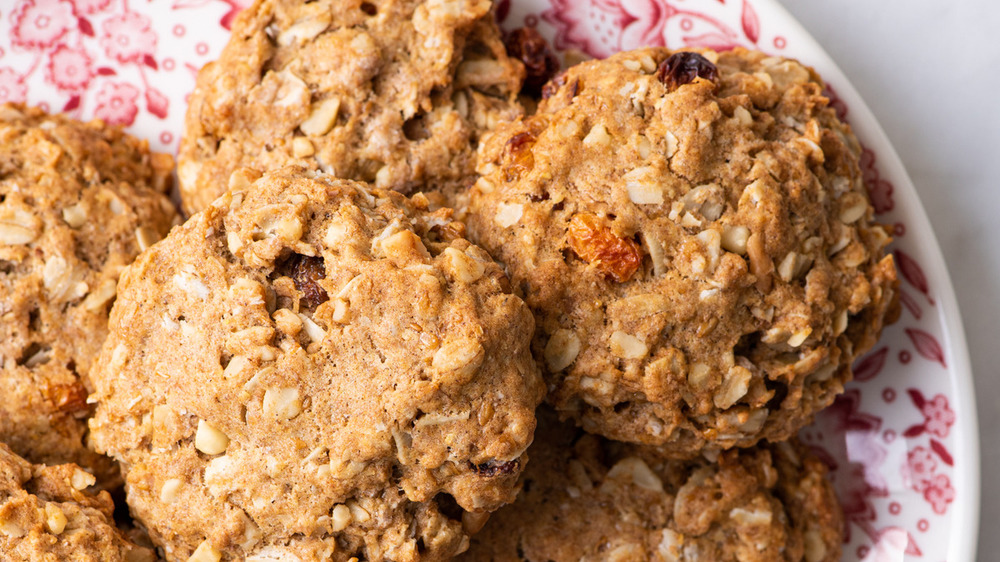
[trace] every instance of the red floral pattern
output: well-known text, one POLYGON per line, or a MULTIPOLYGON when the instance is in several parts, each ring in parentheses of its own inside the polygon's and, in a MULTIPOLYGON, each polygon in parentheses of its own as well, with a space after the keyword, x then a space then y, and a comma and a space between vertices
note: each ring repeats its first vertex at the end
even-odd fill
POLYGON ((122 63, 143 61, 145 57, 150 56, 155 52, 156 44, 156 35, 151 29, 150 19, 134 12, 127 12, 104 21, 103 27, 104 33, 101 43, 109 57, 113 57, 122 63))
POLYGON ((86 51, 80 48, 71 48, 60 44, 50 55, 49 59, 47 79, 59 89, 69 91, 75 91, 85 88, 89 83, 93 75, 92 68, 92 59, 86 51))
POLYGON ((94 116, 103 120, 108 123, 113 124, 127 125, 132 123, 138 110, 136 103, 140 91, 130 84, 122 83, 105 82, 102 88, 96 96, 97 106, 94 111, 94 116))
MULTIPOLYGON (((901 301, 909 314, 889 329, 874 350, 854 364, 855 381, 802 435, 829 465, 848 520, 845 559, 878 562, 945 559, 956 506, 969 489, 960 487, 955 471, 966 459, 952 456, 959 438, 949 347, 935 299, 933 269, 924 270, 935 258, 914 237, 905 235, 916 202, 910 190, 897 191, 896 184, 906 188, 906 177, 882 171, 872 144, 861 154, 862 173, 879 219, 894 226, 894 251, 902 280, 901 301)), ((216 57, 227 39, 232 19, 250 0, 177 0, 154 2, 134 0, 12 0, 12 10, 0 9, 0 100, 28 101, 84 119, 97 116, 114 123, 131 124, 130 130, 161 150, 174 150, 182 132, 184 107, 199 67, 216 57)), ((499 0, 496 14, 506 28, 534 26, 560 49, 575 48, 600 58, 622 49, 648 45, 676 47, 700 45, 726 49, 739 45, 798 56, 802 39, 798 32, 781 27, 769 0, 499 0)), ((840 94, 848 91, 843 83, 826 88, 831 105, 843 119, 857 116, 840 94)))
POLYGON ((27 88, 18 72, 10 68, 0 68, 0 99, 16 102, 22 102, 26 100, 27 88))
POLYGON ((73 5, 65 0, 24 0, 15 9, 12 15, 13 27, 11 31, 12 44, 25 48, 37 48, 50 47, 68 31, 76 26, 73 5))

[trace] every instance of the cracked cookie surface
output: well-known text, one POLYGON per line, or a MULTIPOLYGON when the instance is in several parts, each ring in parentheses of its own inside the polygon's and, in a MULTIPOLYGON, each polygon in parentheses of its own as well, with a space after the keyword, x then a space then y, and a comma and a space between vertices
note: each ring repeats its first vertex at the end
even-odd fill
POLYGON ((260 0, 237 16, 231 39, 218 60, 202 69, 188 109, 179 158, 179 176, 184 207, 189 213, 202 209, 223 192, 230 173, 243 166, 271 169, 294 162, 347 178, 405 192, 439 190, 450 196, 465 190, 474 178, 475 152, 479 136, 499 122, 517 117, 521 111, 516 99, 524 72, 520 63, 507 56, 488 0, 387 0, 315 1, 260 0))
POLYGON ((166 235, 177 215, 167 196, 173 160, 167 155, 149 153, 148 144, 98 121, 84 123, 44 113, 41 109, 0 104, 0 397, 0 439, 31 462, 52 464, 74 462, 95 472, 101 485, 112 487, 120 480, 111 460, 87 450, 85 443, 90 406, 86 402, 89 386, 87 374, 107 334, 107 322, 120 271, 145 247, 166 235))
POLYGON ((132 513, 172 560, 184 560, 198 550, 226 560, 294 556, 302 560, 439 560, 467 548, 469 520, 512 500, 535 424, 534 410, 545 392, 528 348, 534 322, 524 302, 512 295, 500 267, 484 251, 462 238, 464 227, 450 219, 451 209, 430 210, 423 194, 409 198, 290 166, 260 177, 248 168, 232 174, 229 191, 126 269, 111 317, 111 333, 94 374, 98 407, 91 425, 96 445, 122 462, 132 513))
POLYGON ((31 464, 0 443, 0 551, 7 560, 28 560, 42 562, 152 562, 156 559, 152 550, 133 543, 116 525, 113 517, 114 505, 108 492, 92 488, 96 481, 94 476, 73 464, 48 466, 31 464))
POLYGON ((482 175, 469 193, 468 222, 471 238, 504 264, 515 288, 534 311, 538 327, 532 347, 549 385, 548 401, 565 417, 573 418, 585 429, 617 440, 659 445, 677 458, 789 437, 834 399, 851 377, 851 361, 874 344, 884 323, 897 316, 893 259, 884 252, 890 237, 875 223, 858 162, 860 147, 848 126, 839 121, 825 96, 820 78, 797 62, 739 49, 724 53, 643 49, 577 65, 547 83, 537 114, 497 128, 482 144, 478 167, 482 175))
POLYGON ((622 562, 699 560, 728 561, 789 561, 832 562, 840 559, 843 517, 824 465, 804 447, 796 443, 762 444, 752 448, 722 452, 714 463, 702 458, 690 461, 665 459, 655 448, 608 441, 558 421, 553 413, 542 409, 535 443, 530 450, 532 460, 523 477, 523 490, 516 502, 492 515, 481 532, 473 536, 471 549, 458 560, 492 562, 569 562, 599 560, 622 562))

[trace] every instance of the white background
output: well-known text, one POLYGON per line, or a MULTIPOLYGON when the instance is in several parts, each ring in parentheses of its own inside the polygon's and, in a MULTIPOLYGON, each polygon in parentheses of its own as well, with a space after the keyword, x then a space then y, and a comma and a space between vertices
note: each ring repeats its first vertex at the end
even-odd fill
POLYGON ((1000 464, 1000 3, 995 0, 834 0, 780 0, 836 61, 865 100, 889 136, 915 184, 941 246, 954 283, 966 331, 975 379, 981 435, 983 491, 978 559, 1000 561, 1000 484, 996 469, 1000 464))

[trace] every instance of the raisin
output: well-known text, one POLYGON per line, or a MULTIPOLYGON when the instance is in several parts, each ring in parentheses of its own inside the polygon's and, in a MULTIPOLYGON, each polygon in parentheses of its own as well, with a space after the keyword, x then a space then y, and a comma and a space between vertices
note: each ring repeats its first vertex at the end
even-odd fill
POLYGON ((315 257, 298 254, 294 254, 278 265, 278 273, 290 277, 293 281, 296 288, 301 294, 299 303, 300 309, 311 310, 330 299, 328 295, 318 282, 325 277, 325 269, 323 257, 315 257))
POLYGON ((492 460, 479 464, 469 463, 472 470, 479 476, 490 478, 500 475, 505 475, 513 473, 519 468, 520 464, 519 459, 504 462, 492 460))
POLYGON ((603 273, 618 282, 626 282, 634 275, 641 265, 642 253, 638 244, 632 240, 618 237, 607 227, 602 225, 600 219, 594 215, 584 213, 575 215, 570 222, 568 236, 569 246, 579 258, 593 265, 603 273))
POLYGON ((560 88, 565 85, 567 78, 566 71, 561 71, 552 78, 542 87, 541 94, 542 99, 547 99, 555 95, 560 88))
POLYGON ((525 173, 531 170, 534 164, 533 155, 531 149, 535 141, 535 136, 531 133, 527 131, 523 131, 512 136, 507 142, 504 149, 506 165, 505 170, 505 178, 508 182, 517 180, 525 173))
POLYGON ((522 93, 529 96, 536 97, 542 93, 543 86, 560 68, 560 63, 544 38, 533 28, 526 27, 514 30, 509 34, 505 43, 507 53, 512 57, 521 61, 525 68, 526 74, 522 89, 522 93))
POLYGON ((683 85, 693 82, 697 77, 716 82, 718 78, 718 71, 716 66, 703 56, 697 53, 682 51, 673 54, 660 63, 657 72, 658 79, 667 87, 668 91, 672 91, 683 85))

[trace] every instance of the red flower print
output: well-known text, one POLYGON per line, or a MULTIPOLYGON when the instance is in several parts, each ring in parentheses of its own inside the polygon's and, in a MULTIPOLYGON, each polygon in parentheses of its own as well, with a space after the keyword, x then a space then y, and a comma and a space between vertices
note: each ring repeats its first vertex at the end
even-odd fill
POLYGON ((73 0, 78 13, 82 13, 91 14, 105 9, 110 4, 110 0, 73 0))
POLYGON ((132 125, 138 110, 136 103, 140 91, 131 84, 106 82, 96 96, 97 106, 94 111, 94 116, 103 120, 109 124, 132 125))
POLYGON ((50 47, 68 30, 77 26, 77 19, 74 14, 72 4, 64 0, 26 0, 13 11, 11 18, 13 23, 12 34, 12 44, 26 48, 39 48, 50 47))
POLYGON ((93 75, 91 68, 92 59, 83 48, 71 48, 61 44, 51 53, 48 68, 48 80, 56 85, 59 89, 73 91, 85 88, 88 84, 93 75))
POLYGON ((155 50, 157 40, 157 36, 151 29, 151 21, 146 17, 134 12, 127 12, 106 20, 103 25, 104 35, 100 41, 108 56, 115 58, 120 62, 141 62, 145 56, 152 55, 155 50))
POLYGON ((907 482, 909 486, 919 491, 924 490, 930 483, 934 477, 934 473, 937 467, 937 461, 932 452, 922 446, 918 446, 907 453, 907 464, 903 472, 904 478, 907 482))
POLYGON ((934 511, 939 514, 944 514, 947 509, 947 505, 954 500, 956 493, 950 482, 949 478, 943 474, 938 474, 929 482, 924 492, 924 497, 931 505, 934 511))
POLYGON ((941 394, 937 394, 933 400, 927 401, 920 407, 921 411, 925 418, 925 427, 928 432, 936 435, 941 438, 947 437, 951 425, 953 425, 956 419, 956 415, 949 407, 947 397, 941 394))
POLYGON ((27 89, 20 76, 17 72, 10 68, 0 68, 0 102, 8 101, 11 102, 24 102, 27 94, 27 89))

